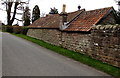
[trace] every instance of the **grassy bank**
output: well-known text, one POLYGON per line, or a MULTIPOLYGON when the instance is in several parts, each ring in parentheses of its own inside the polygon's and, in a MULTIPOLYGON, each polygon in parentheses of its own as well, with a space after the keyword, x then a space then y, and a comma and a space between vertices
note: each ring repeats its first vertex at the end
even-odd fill
POLYGON ((73 59, 80 62, 95 68, 102 71, 107 73, 117 78, 120 78, 120 68, 115 67, 110 65, 97 60, 93 59, 90 57, 79 53, 75 52, 62 48, 58 46, 55 46, 40 40, 30 37, 20 34, 12 34, 14 35, 25 39, 37 44, 51 50, 58 53, 73 59))

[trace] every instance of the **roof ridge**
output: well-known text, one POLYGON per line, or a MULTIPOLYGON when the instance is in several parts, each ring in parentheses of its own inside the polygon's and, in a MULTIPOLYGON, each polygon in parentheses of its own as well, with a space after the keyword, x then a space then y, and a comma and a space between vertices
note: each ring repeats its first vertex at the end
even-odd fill
MULTIPOLYGON (((100 20, 101 22, 101 19, 105 17, 105 16, 109 14, 110 13, 107 13, 112 11, 109 9, 113 9, 113 7, 109 7, 108 6, 108 11, 106 11, 106 13, 94 24, 96 25, 100 20)), ((103 9, 107 9, 107 8, 103 8, 103 9)))
POLYGON ((82 10, 73 11, 73 12, 69 12, 66 14, 76 13, 74 12, 82 11, 87 11, 85 9, 80 9, 82 10))
POLYGON ((106 9, 110 9, 114 7, 112 6, 110 7, 101 8, 97 9, 91 10, 86 11, 86 12, 98 10, 106 9))

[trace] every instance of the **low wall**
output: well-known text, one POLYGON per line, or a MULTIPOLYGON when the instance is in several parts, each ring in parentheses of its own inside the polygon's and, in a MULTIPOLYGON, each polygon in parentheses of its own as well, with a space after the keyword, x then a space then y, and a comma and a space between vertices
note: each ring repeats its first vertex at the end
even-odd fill
POLYGON ((57 29, 29 29, 27 35, 44 41, 50 43, 54 45, 61 46, 64 48, 85 54, 91 56, 91 57, 102 61, 110 64, 117 67, 120 67, 120 26, 118 25, 114 26, 110 25, 102 26, 98 25, 100 26, 94 26, 91 31, 91 33, 86 34, 88 33, 72 32, 63 32, 57 29))
POLYGON ((51 44, 59 46, 61 45, 61 32, 59 30, 55 29, 29 29, 27 35, 33 37, 44 41, 51 44))
POLYGON ((63 32, 62 35, 62 47, 66 48, 67 49, 72 50, 76 52, 79 52, 83 54, 88 54, 91 48, 90 47, 90 43, 91 45, 90 40, 91 42, 90 34, 85 34, 79 33, 75 32, 77 33, 67 32, 63 32))
POLYGON ((93 27, 93 29, 91 35, 91 42, 92 46, 91 44, 92 57, 102 61, 118 67, 120 67, 120 26, 118 25, 114 26, 110 25, 107 25, 105 26, 100 25, 98 26, 93 27))

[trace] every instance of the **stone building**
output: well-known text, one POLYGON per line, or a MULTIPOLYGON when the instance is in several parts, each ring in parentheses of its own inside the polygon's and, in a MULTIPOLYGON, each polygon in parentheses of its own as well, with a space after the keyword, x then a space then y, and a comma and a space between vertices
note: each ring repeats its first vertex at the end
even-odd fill
POLYGON ((28 30, 27 35, 44 41, 54 45, 60 46, 67 49, 72 50, 76 52, 79 52, 86 55, 91 56, 91 57, 102 61, 113 65, 119 67, 120 67, 120 44, 116 42, 120 42, 120 27, 119 25, 113 26, 116 24, 116 20, 117 16, 116 17, 115 11, 113 7, 110 7, 99 9, 89 11, 85 11, 85 9, 82 9, 74 12, 66 13, 65 10, 65 4, 63 7, 63 12, 62 12, 59 14, 52 14, 45 16, 47 17, 42 17, 34 22, 34 23, 30 25, 28 30), (102 26, 97 26, 97 25, 101 25, 102 26), (111 38, 112 40, 110 40, 111 38), (111 41, 113 40, 113 42, 111 41), (118 47, 115 47, 116 46, 118 47))
POLYGON ((64 28, 61 30, 66 31, 89 31, 91 27, 91 26, 95 25, 104 24, 102 25, 111 24, 116 24, 116 22, 115 18, 118 18, 114 16, 116 16, 115 11, 113 7, 108 7, 106 8, 98 9, 89 11, 85 11, 85 9, 80 10, 73 12, 70 13, 62 12, 59 14, 54 14, 46 15, 46 17, 42 17, 36 21, 32 24, 31 23, 30 27, 48 28, 59 28, 59 30, 61 26, 62 27, 64 28), (62 18, 62 17, 66 18, 65 20, 63 19, 62 18), (63 22, 65 23, 60 23, 63 22))

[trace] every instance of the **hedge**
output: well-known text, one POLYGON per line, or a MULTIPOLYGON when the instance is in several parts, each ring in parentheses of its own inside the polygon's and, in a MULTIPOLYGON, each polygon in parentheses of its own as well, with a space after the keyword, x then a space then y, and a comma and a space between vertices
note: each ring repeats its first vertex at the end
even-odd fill
POLYGON ((2 31, 4 32, 8 32, 18 34, 22 34, 26 35, 28 30, 28 27, 24 26, 25 27, 21 26, 2 26, 2 31))

